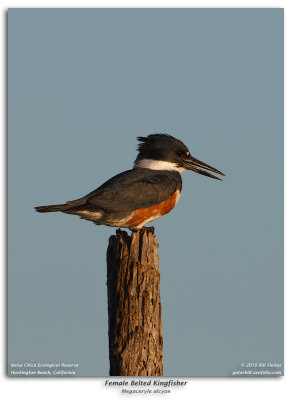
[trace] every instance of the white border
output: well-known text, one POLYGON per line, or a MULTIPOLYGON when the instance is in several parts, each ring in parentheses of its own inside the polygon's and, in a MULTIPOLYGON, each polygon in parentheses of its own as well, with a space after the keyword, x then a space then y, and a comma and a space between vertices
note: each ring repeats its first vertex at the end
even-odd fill
MULTIPOLYGON (((1 45, 2 49, 1 100, 2 139, 1 186, 2 190, 1 203, 1 220, 2 224, 1 237, 1 252, 3 263, 2 273, 1 314, 2 327, 0 331, 1 339, 0 353, 1 352, 0 372, 1 398, 10 399, 20 398, 32 400, 39 399, 68 399, 73 400, 78 399, 117 398, 121 397, 116 389, 104 389, 104 378, 28 378, 6 378, 6 300, 5 296, 6 276, 5 270, 6 266, 5 252, 6 240, 6 211, 5 207, 6 185, 6 126, 7 122, 6 95, 6 47, 7 35, 6 12, 8 8, 19 7, 53 8, 122 7, 196 7, 204 8, 209 7, 219 8, 232 7, 248 7, 252 8, 273 7, 285 8, 285 152, 285 285, 285 376, 280 378, 190 378, 187 387, 182 390, 176 390, 170 395, 163 395, 170 399, 178 398, 213 399, 235 400, 248 399, 253 400, 258 399, 273 400, 278 399, 285 400, 291 399, 292 388, 291 369, 291 347, 290 343, 292 335, 291 324, 292 314, 287 309, 291 303, 291 273, 289 269, 291 265, 291 251, 288 246, 292 244, 291 229, 291 209, 288 205, 292 203, 291 188, 287 178, 291 169, 292 160, 288 158, 291 153, 291 110, 291 73, 292 69, 291 60, 291 26, 292 0, 256 1, 235 0, 222 2, 218 0, 208 1, 188 0, 180 1, 143 1, 103 0, 67 1, 63 0, 55 1, 1 1, 1 45)), ((138 397, 131 394, 130 398, 138 397)))

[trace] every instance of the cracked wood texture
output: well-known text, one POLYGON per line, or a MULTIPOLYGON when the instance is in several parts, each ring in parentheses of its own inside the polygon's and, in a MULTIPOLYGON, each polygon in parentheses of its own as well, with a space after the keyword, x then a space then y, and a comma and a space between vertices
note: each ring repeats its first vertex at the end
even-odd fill
POLYGON ((141 229, 129 236, 125 231, 117 230, 116 235, 110 236, 107 254, 107 277, 108 299, 109 342, 110 376, 163 376, 163 344, 161 314, 160 283, 158 244, 153 230, 141 229))

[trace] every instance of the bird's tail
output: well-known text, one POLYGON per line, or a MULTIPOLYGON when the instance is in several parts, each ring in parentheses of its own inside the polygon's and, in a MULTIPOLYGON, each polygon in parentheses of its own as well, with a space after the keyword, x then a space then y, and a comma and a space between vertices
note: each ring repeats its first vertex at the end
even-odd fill
POLYGON ((65 211, 68 207, 68 205, 66 204, 58 204, 60 205, 55 205, 41 206, 35 207, 35 210, 38 212, 52 212, 65 211))

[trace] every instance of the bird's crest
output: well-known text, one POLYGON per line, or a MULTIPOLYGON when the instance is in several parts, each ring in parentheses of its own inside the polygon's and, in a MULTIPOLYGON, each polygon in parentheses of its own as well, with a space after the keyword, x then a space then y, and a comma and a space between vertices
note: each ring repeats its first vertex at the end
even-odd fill
POLYGON ((139 152, 144 151, 151 146, 155 144, 155 142, 160 141, 160 142, 163 141, 169 142, 170 141, 176 140, 174 137, 168 134, 160 133, 156 133, 158 134, 151 134, 146 137, 140 137, 142 136, 137 137, 137 140, 143 143, 139 143, 138 145, 138 149, 137 149, 139 152))

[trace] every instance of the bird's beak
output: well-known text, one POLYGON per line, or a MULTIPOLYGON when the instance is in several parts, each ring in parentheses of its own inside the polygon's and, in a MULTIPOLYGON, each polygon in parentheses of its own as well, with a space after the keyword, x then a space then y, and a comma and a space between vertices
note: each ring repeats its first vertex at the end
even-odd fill
POLYGON ((184 161, 183 163, 183 167, 189 170, 191 170, 200 174, 213 178, 213 179, 222 180, 222 179, 204 170, 208 170, 221 175, 224 176, 226 175, 220 171, 201 161, 189 155, 184 161), (202 168, 204 169, 199 169, 202 168))

